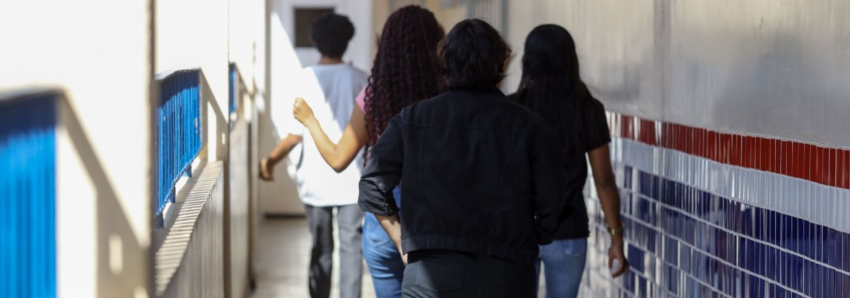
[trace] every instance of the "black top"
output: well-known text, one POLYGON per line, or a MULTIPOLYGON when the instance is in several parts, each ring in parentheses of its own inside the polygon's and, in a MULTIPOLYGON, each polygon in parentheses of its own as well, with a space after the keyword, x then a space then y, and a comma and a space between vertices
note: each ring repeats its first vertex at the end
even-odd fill
POLYGON ((381 215, 395 215, 399 210, 391 192, 403 177, 402 191, 402 248, 405 253, 426 249, 442 249, 474 253, 524 262, 534 262, 538 256, 538 244, 547 244, 551 242, 564 209, 565 197, 581 196, 581 181, 586 174, 578 164, 564 167, 565 161, 557 137, 540 118, 527 109, 511 101, 496 88, 486 90, 454 89, 444 94, 412 105, 393 118, 372 151, 360 183, 359 205, 366 211, 381 215))
MULTIPOLYGON (((574 162, 573 164, 580 167, 582 174, 582 179, 580 183, 581 188, 584 188, 588 172, 586 158, 586 153, 608 144, 611 140, 604 105, 596 99, 591 98, 589 103, 585 105, 586 110, 583 118, 585 132, 580 140, 581 144, 573 144, 574 148, 580 148, 581 156, 566 156, 567 159, 578 159, 582 162, 574 162)), ((568 239, 585 238, 589 236, 589 220, 585 203, 583 193, 576 193, 574 197, 568 198, 568 202, 573 202, 574 212, 560 224, 555 234, 555 239, 568 239)), ((512 100, 519 101, 519 95, 516 93, 509 96, 512 100)))

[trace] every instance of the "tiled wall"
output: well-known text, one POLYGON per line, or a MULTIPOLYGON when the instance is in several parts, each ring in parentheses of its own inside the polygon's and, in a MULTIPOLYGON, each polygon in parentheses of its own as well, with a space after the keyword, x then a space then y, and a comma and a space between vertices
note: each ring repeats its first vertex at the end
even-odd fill
POLYGON ((583 295, 590 297, 850 297, 850 215, 850 151, 778 139, 716 132, 704 129, 610 113, 609 118, 613 139, 611 143, 613 162, 621 191, 623 221, 626 226, 627 254, 633 269, 627 276, 612 281, 607 265, 608 238, 600 207, 591 182, 587 184, 588 209, 591 213, 591 234, 588 265, 584 280, 583 295))

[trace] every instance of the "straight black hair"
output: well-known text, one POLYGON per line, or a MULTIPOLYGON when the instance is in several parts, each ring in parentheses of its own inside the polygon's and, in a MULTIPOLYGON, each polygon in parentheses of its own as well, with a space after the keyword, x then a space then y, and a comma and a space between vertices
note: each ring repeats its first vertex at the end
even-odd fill
POLYGON ((548 24, 535 27, 527 37, 522 60, 522 76, 518 92, 519 102, 548 121, 556 131, 569 156, 586 153, 589 148, 585 148, 589 128, 586 123, 597 123, 590 117, 599 117, 588 112, 590 106, 593 102, 593 98, 580 76, 580 70, 575 43, 570 33, 561 26, 548 24))
POLYGON ((505 62, 511 57, 511 49, 497 31, 485 21, 478 19, 467 19, 457 24, 441 42, 439 46, 439 57, 444 75, 450 88, 491 88, 497 86, 504 77, 505 69, 505 62))

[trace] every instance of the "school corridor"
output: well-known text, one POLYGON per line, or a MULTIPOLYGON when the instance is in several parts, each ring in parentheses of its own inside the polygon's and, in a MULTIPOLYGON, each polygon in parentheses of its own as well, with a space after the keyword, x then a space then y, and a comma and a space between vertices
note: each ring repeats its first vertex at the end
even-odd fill
MULTIPOLYGON (((428 8, 446 31, 466 18, 482 18, 498 30, 514 51, 500 90, 509 95, 520 86, 524 38, 537 25, 551 23, 566 27, 575 39, 582 77, 591 93, 605 106, 612 166, 620 196, 626 255, 632 270, 615 280, 608 266, 609 234, 594 183, 584 185, 590 231, 579 297, 850 297, 850 101, 850 0, 271 0, 14 0, 0 2, 0 297, 229 297, 307 297, 311 239, 297 185, 296 169, 304 144, 297 146, 273 172, 274 181, 259 180, 259 164, 288 133, 280 127, 279 115, 291 115, 300 68, 316 64, 321 58, 310 37, 313 20, 329 11, 348 16, 356 30, 342 61, 370 73, 384 23, 392 12, 409 4, 428 8)), ((376 297, 369 270, 363 265, 362 297, 376 297)), ((339 297, 339 254, 334 253, 331 297, 339 297)))

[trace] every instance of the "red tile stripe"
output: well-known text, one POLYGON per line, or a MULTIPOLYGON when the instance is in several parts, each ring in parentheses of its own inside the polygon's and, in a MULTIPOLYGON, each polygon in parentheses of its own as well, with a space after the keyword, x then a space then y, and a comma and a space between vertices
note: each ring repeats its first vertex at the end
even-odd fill
POLYGON ((718 132, 674 123, 669 123, 645 119, 634 116, 609 112, 609 126, 613 137, 629 139, 650 145, 676 150, 726 164, 780 174, 807 180, 825 185, 850 189, 850 150, 825 147, 799 142, 718 132))

